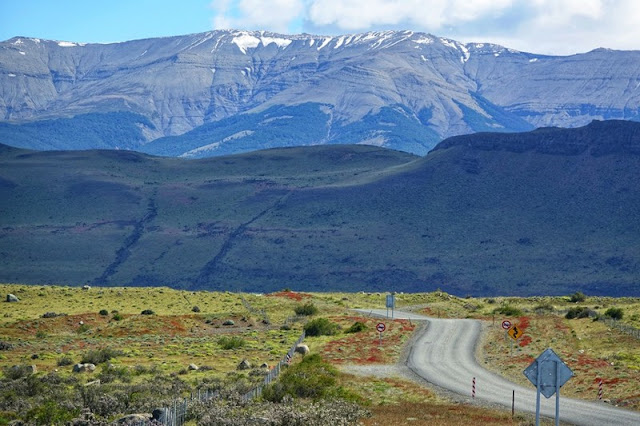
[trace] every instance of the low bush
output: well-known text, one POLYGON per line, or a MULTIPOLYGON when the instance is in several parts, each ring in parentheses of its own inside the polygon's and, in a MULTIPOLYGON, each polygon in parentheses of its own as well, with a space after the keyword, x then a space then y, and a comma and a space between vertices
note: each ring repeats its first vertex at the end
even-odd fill
POLYGON ((339 326, 325 318, 318 318, 308 322, 304 326, 304 330, 307 336, 335 335, 339 330, 339 326))
POLYGON ((66 366, 73 365, 74 363, 73 359, 70 357, 66 355, 57 360, 57 366, 66 366))
POLYGON ((33 421, 37 424, 47 425, 66 424, 74 418, 80 411, 79 409, 69 410, 69 408, 54 401, 48 401, 43 404, 33 408, 26 413, 25 419, 29 421, 33 421))
POLYGON ((116 350, 109 348, 101 348, 103 349, 92 350, 88 351, 82 358, 81 363, 91 363, 97 365, 108 361, 113 358, 123 355, 123 351, 116 350))
POLYGON ((103 309, 99 311, 99 315, 104 316, 108 316, 109 312, 107 311, 109 310, 103 309))
POLYGON ((595 312, 594 312, 589 309, 585 307, 574 307, 569 309, 569 310, 565 316, 565 318, 570 319, 578 319, 587 318, 591 315, 592 311, 595 315, 595 312))
POLYGON ((117 321, 119 321, 123 319, 122 315, 117 312, 113 314, 112 319, 112 320, 117 321))
POLYGON ((554 311, 554 306, 549 303, 545 303, 543 304, 537 305, 534 309, 535 312, 538 313, 549 313, 554 311))
POLYGON ((507 316, 522 316, 523 312, 519 309, 510 305, 507 304, 495 309, 493 312, 499 314, 501 314, 507 316))
POLYGON ((586 296, 581 292, 578 291, 571 295, 570 296, 570 302, 575 303, 581 303, 585 301, 586 300, 586 296))
POLYGON ((3 368, 4 377, 10 380, 17 380, 30 375, 34 372, 31 367, 27 365, 14 365, 12 366, 7 366, 3 368))
POLYGON ((624 314, 622 309, 613 307, 608 309, 607 310, 604 315, 605 315, 605 317, 611 318, 616 320, 620 320, 623 318, 624 314))
POLYGON ((98 377, 102 384, 110 383, 114 382, 118 380, 123 383, 127 383, 131 382, 132 378, 132 373, 128 367, 124 366, 115 366, 109 365, 103 367, 98 377))
POLYGON ((263 393, 263 399, 273 402, 281 402, 286 395, 296 398, 309 398, 316 399, 333 397, 342 390, 336 386, 337 376, 338 372, 333 366, 323 360, 319 354, 314 354, 306 357, 299 363, 289 368, 282 373, 278 382, 266 388, 263 393))
POLYGON ((304 316, 310 316, 314 315, 318 313, 318 309, 313 303, 309 302, 305 304, 295 307, 294 311, 297 315, 304 316))
POLYGON ((150 309, 146 309, 141 312, 141 315, 153 315, 156 313, 152 310, 150 309))
POLYGON ((348 328, 345 332, 348 333, 355 333, 360 332, 366 329, 366 325, 364 323, 357 321, 355 323, 348 328))
POLYGON ((216 398, 200 403, 195 403, 190 412, 198 425, 203 426, 267 424, 272 426, 301 425, 315 426, 320 425, 354 425, 359 424, 359 420, 371 414, 357 404, 341 400, 329 401, 319 401, 310 403, 305 401, 296 401, 284 404, 275 404, 267 402, 256 402, 249 404, 243 404, 236 399, 226 400, 216 398))
POLYGON ((242 338, 238 336, 233 336, 229 337, 227 336, 223 336, 218 339, 218 343, 222 349, 227 350, 234 349, 242 347, 246 344, 246 341, 242 338))

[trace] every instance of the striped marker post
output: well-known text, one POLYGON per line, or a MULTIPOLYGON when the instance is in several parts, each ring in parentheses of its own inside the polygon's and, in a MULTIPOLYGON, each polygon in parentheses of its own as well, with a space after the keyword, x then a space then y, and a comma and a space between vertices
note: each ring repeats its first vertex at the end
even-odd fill
POLYGON ((476 379, 477 378, 473 377, 472 384, 472 398, 475 398, 476 388, 476 379))
POLYGON ((601 378, 599 381, 598 396, 598 400, 602 400, 603 392, 603 381, 601 378))

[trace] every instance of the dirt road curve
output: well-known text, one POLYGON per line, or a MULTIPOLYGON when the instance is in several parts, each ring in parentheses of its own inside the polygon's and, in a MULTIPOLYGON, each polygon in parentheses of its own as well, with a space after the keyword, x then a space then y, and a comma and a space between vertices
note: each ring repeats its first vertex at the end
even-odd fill
MULTIPOLYGON (((534 387, 522 387, 486 370, 478 364, 475 358, 475 347, 480 335, 481 325, 479 321, 463 319, 435 319, 411 313, 395 311, 394 318, 399 319, 425 320, 429 323, 422 335, 416 338, 411 348, 407 363, 411 370, 431 383, 459 394, 471 397, 472 379, 476 377, 476 398, 511 408, 512 392, 515 389, 515 411, 535 413, 536 393, 534 387)), ((560 408, 561 421, 578 425, 640 425, 640 413, 625 410, 609 406, 603 403, 582 401, 563 397, 561 391, 560 408)), ((541 396, 541 415, 552 418, 555 416, 555 396, 548 399, 541 396)), ((361 312, 383 317, 387 314, 385 308, 376 310, 361 310, 361 312)))

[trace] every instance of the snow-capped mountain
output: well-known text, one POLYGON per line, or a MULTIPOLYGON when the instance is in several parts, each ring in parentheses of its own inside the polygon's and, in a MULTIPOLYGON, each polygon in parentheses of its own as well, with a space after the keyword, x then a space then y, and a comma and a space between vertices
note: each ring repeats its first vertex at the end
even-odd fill
POLYGON ((141 149, 151 153, 198 157, 280 146, 337 143, 367 143, 423 154, 444 137, 477 131, 520 131, 542 126, 576 127, 597 119, 640 119, 640 51, 615 51, 602 49, 571 56, 547 56, 517 51, 491 44, 461 42, 410 31, 390 31, 338 36, 292 35, 242 31, 215 31, 206 33, 105 44, 86 44, 15 37, 0 44, 0 143, 42 149, 90 148, 95 147, 141 149))

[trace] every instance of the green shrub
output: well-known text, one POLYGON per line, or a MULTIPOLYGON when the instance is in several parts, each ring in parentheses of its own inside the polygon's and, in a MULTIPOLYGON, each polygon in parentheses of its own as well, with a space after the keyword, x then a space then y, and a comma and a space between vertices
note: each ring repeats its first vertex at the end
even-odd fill
POLYGON ((79 334, 87 333, 90 329, 90 327, 86 324, 81 324, 78 329, 77 332, 79 334))
POLYGON ((28 420, 34 421, 35 424, 49 425, 60 424, 65 424, 74 418, 79 413, 78 409, 70 411, 68 408, 53 401, 48 401, 28 411, 25 417, 28 420))
POLYGON ((146 309, 141 312, 141 315, 152 315, 156 313, 152 310, 150 309, 146 309))
POLYGON ((360 332, 366 329, 366 325, 364 323, 357 321, 355 323, 348 328, 345 332, 348 333, 355 333, 360 332))
POLYGON ((309 302, 305 304, 295 307, 294 311, 297 315, 304 316, 310 316, 314 315, 318 313, 318 309, 313 303, 309 302))
POLYGON ((570 302, 575 303, 581 303, 585 301, 586 300, 586 296, 581 292, 577 292, 571 295, 570 296, 570 302))
POLYGON ((91 363, 97 365, 108 361, 113 358, 123 355, 123 351, 116 350, 109 348, 101 348, 103 349, 91 350, 85 354, 82 358, 81 363, 91 363))
POLYGON ((534 311, 538 313, 547 312, 553 312, 555 308, 554 307, 554 306, 549 303, 545 303, 543 304, 537 305, 534 309, 534 311))
POLYGON ((217 343, 221 346, 222 349, 227 350, 239 348, 245 346, 246 342, 244 339, 238 336, 234 336, 228 337, 229 336, 224 336, 219 338, 217 343))
POLYGON ((57 360, 57 366, 66 366, 73 365, 74 363, 72 358, 66 355, 57 360))
POLYGON ((3 368, 3 373, 5 377, 10 380, 16 380, 31 375, 33 370, 29 366, 25 365, 14 365, 12 366, 7 366, 3 368))
POLYGON ((99 311, 99 315, 104 316, 108 316, 109 312, 105 309, 103 309, 99 311))
POLYGON ((122 315, 117 312, 113 314, 112 319, 112 320, 117 321, 119 321, 123 319, 122 315))
POLYGON ((607 310, 604 315, 607 317, 617 320, 621 320, 623 318, 624 314, 622 308, 615 308, 614 307, 607 309, 607 310))
POLYGON ((318 318, 308 322, 304 326, 304 330, 307 336, 336 335, 340 327, 335 323, 331 323, 328 319, 324 318, 318 318))
POLYGON ((569 309, 569 310, 565 316, 565 318, 570 319, 578 319, 585 318, 589 317, 591 311, 588 308, 584 307, 574 307, 569 309))
POLYGON ((507 316, 522 316, 523 312, 519 309, 510 305, 504 305, 499 308, 497 308, 492 312, 499 314, 501 314, 507 316))
POLYGON ((263 399, 273 402, 280 402, 287 395, 297 398, 310 398, 317 399, 334 397, 341 390, 336 386, 337 374, 337 370, 331 365, 326 362, 317 354, 314 354, 306 357, 299 363, 285 370, 278 382, 265 388, 263 395, 263 399))
POLYGON ((116 382, 114 381, 119 380, 123 383, 127 383, 131 382, 132 378, 132 374, 129 368, 125 366, 119 366, 107 365, 102 367, 102 369, 98 377, 102 384, 116 382))

